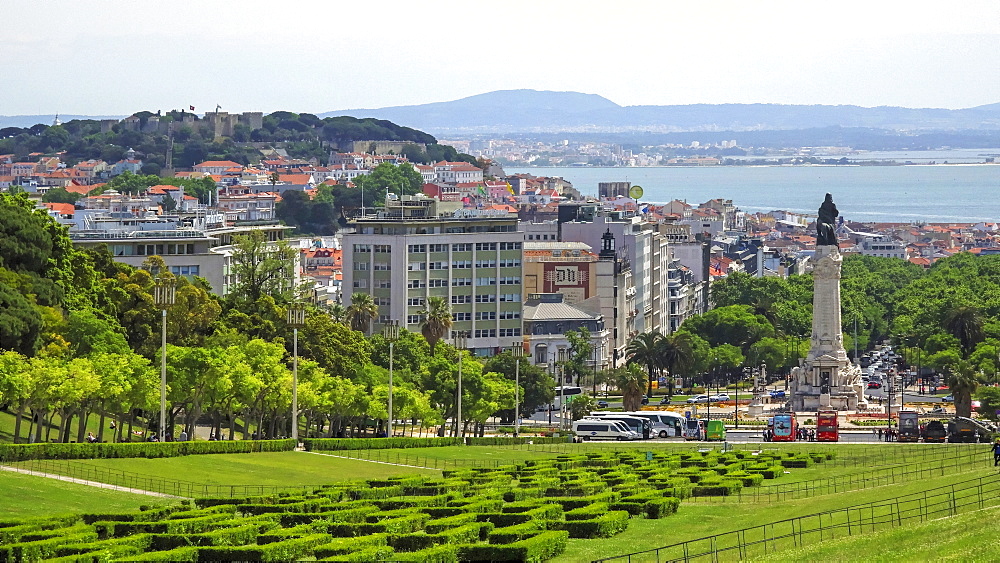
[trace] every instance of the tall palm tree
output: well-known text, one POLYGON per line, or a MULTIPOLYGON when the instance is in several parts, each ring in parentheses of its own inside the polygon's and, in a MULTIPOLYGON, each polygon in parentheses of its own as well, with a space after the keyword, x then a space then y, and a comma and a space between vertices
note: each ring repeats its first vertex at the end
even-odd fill
POLYGON ((951 334, 958 338, 961 344, 964 357, 968 357, 977 344, 984 339, 983 326, 983 320, 978 309, 974 306, 968 305, 958 305, 947 310, 944 315, 944 327, 951 334))
POLYGON ((373 320, 378 316, 378 308, 372 296, 365 293, 353 293, 351 297, 351 305, 347 308, 346 317, 352 330, 356 330, 368 334, 373 320))
MULTIPOLYGON (((658 357, 663 368, 667 369, 671 377, 676 376, 678 372, 694 364, 694 355, 691 334, 684 332, 679 332, 661 338, 657 344, 659 351, 658 357)), ((668 387, 668 395, 672 396, 674 386, 672 382, 668 387)))
POLYGON ((657 371, 662 368, 661 348, 658 343, 665 337, 660 333, 655 331, 642 333, 633 338, 626 347, 625 353, 627 363, 633 363, 642 366, 646 369, 648 377, 647 395, 652 395, 652 382, 657 371))
POLYGON ((329 313, 331 317, 335 322, 340 323, 346 323, 347 315, 347 308, 340 303, 334 303, 329 309, 329 313))
POLYGON ((426 309, 423 311, 424 319, 421 325, 421 332, 427 341, 430 347, 430 352, 433 357, 436 344, 443 338, 448 335, 453 324, 453 318, 448 301, 443 296, 431 296, 426 303, 426 309))
POLYGON ((634 364, 616 368, 613 372, 613 379, 614 383, 623 396, 623 407, 626 412, 639 410, 640 408, 642 391, 645 383, 645 377, 641 370, 634 364))
POLYGON ((978 388, 978 378, 971 363, 963 360, 951 367, 951 374, 948 381, 949 389, 953 395, 956 412, 956 416, 965 417, 971 417, 972 400, 972 396, 978 388))

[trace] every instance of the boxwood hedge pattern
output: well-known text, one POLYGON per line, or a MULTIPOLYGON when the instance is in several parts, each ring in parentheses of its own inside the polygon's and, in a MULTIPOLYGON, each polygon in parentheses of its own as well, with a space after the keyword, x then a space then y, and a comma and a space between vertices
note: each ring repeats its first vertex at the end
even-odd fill
POLYGON ((444 471, 442 478, 400 477, 324 487, 296 494, 241 498, 202 498, 168 507, 130 513, 98 514, 0 521, 0 561, 40 560, 197 561, 284 561, 312 558, 329 561, 429 561, 494 560, 543 561, 562 553, 569 538, 607 538, 625 531, 631 518, 663 518, 677 511, 682 499, 692 496, 725 495, 782 475, 786 468, 804 466, 824 460, 826 455, 734 452, 631 452, 575 454, 490 468, 468 468, 444 471))

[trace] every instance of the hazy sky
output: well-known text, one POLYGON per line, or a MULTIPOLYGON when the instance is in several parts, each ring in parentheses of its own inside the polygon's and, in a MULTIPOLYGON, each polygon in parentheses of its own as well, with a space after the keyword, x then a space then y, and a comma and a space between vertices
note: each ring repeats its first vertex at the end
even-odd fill
POLYGON ((506 0, 502 2, 436 1, 187 1, 3 0, 0 33, 4 87, 0 99, 0 114, 115 114, 196 106, 198 114, 211 109, 314 112, 446 101, 494 90, 527 88, 599 94, 621 105, 713 103, 777 103, 960 108, 1000 102, 1000 3, 996 0, 950 2, 868 0, 861 2, 744 1, 735 2, 506 0))

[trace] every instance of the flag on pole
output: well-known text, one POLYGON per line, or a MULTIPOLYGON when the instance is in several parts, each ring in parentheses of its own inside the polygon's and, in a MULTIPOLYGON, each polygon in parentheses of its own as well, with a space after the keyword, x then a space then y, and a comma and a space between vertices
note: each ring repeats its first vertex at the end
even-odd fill
POLYGON ((189 106, 190 110, 190 111, 194 111, 195 110, 195 106, 191 105, 189 106))
POLYGON ((516 195, 512 186, 508 181, 506 184, 506 188, 508 192, 512 195, 516 195))
POLYGON ((480 184, 478 185, 477 186, 477 191, 478 191, 480 195, 486 195, 486 190, 484 186, 485 185, 480 184))

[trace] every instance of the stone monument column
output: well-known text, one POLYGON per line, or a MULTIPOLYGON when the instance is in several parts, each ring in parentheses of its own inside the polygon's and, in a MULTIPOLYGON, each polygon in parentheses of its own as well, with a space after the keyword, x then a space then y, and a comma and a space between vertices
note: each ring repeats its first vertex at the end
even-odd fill
POLYGON ((812 261, 814 286, 812 332, 810 342, 810 349, 802 366, 793 372, 795 376, 789 405, 793 410, 802 411, 833 409, 838 410, 856 410, 859 405, 865 405, 859 367, 851 363, 843 344, 840 287, 842 259, 839 252, 839 244, 835 232, 835 224, 838 213, 831 196, 827 194, 826 199, 820 208, 817 223, 817 245, 812 261))

